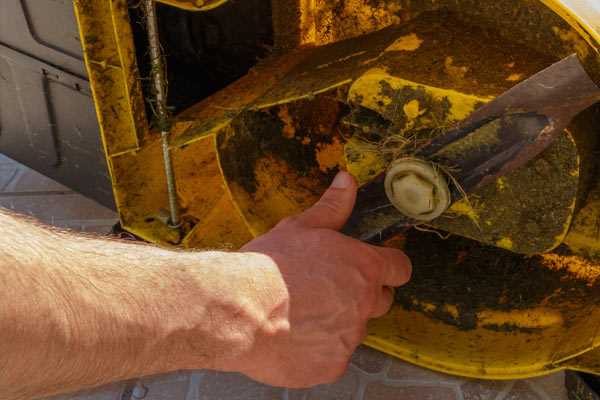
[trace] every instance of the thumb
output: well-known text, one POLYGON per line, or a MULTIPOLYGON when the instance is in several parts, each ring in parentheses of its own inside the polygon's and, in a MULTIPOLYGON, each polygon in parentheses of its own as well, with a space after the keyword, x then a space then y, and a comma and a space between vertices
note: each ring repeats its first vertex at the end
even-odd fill
POLYGON ((304 226, 315 228, 325 228, 337 230, 341 229, 351 214, 355 203, 357 191, 357 184, 353 176, 344 171, 340 171, 336 176, 330 186, 317 203, 310 208, 306 210, 296 218, 296 222, 304 226))

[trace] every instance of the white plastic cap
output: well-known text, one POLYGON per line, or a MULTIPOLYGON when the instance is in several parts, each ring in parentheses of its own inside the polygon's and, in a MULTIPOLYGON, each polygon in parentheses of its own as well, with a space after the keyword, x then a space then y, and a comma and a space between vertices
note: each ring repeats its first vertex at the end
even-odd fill
POLYGON ((404 158, 393 161, 387 171, 384 185, 388 199, 401 213, 411 218, 421 221, 431 221, 445 212, 451 203, 451 197, 446 180, 442 174, 430 163, 419 159, 409 158, 404 158))

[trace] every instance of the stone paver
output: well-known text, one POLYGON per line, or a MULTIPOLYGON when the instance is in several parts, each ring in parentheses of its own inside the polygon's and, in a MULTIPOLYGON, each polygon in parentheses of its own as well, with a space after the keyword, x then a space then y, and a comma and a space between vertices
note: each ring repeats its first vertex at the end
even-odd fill
POLYGON ((354 354, 351 360, 352 365, 365 372, 373 374, 379 373, 383 371, 385 367, 391 363, 391 359, 380 352, 365 346, 361 346, 354 354))
POLYGON ((531 388, 537 393, 541 393, 545 394, 547 398, 554 399, 568 399, 567 391, 565 386, 565 382, 564 373, 559 373, 542 377, 529 379, 528 382, 531 388))
POLYGON ((463 394, 464 400, 494 400, 499 397, 501 397, 501 394, 507 391, 507 387, 511 385, 510 382, 498 381, 468 380, 460 386, 463 394))
POLYGON ((43 222, 59 227, 79 231, 99 233, 107 233, 117 221, 117 216, 115 212, 103 206, 24 166, 0 154, 0 206, 27 215, 34 217, 43 222))
MULTIPOLYGON (((224 373, 208 372, 203 375, 201 380, 198 381, 199 387, 197 391, 198 397, 190 396, 184 400, 244 400, 248 399, 257 400, 261 400, 282 399, 285 390, 280 388, 275 388, 255 382, 248 378, 240 374, 234 373, 224 373)), ((181 400, 173 397, 172 399, 181 400)))
POLYGON ((415 380, 425 382, 461 383, 460 378, 445 374, 440 373, 413 365, 396 359, 393 359, 387 374, 388 379, 396 381, 410 381, 415 380))
POLYGON ((431 386, 424 385, 402 386, 391 386, 379 383, 372 383, 367 386, 364 396, 364 400, 423 400, 459 400, 458 393, 455 387, 431 386))
POLYGON ((120 396, 123 391, 125 387, 124 383, 118 383, 114 384, 108 385, 102 388, 86 391, 80 392, 75 395, 68 395, 56 396, 47 400, 121 400, 120 396))
POLYGON ((132 398, 133 397, 141 397, 145 400, 179 399, 184 400, 188 394, 191 373, 184 372, 165 375, 147 377, 140 380, 140 384, 144 389, 139 393, 134 391, 132 398))
POLYGON ((343 377, 337 383, 326 385, 320 385, 310 390, 305 399, 308 400, 343 400, 355 398, 355 395, 359 389, 360 381, 360 377, 353 369, 349 369, 343 377))
POLYGON ((510 391, 503 400, 544 400, 543 394, 541 395, 533 391, 529 384, 526 382, 516 382, 512 387, 510 391))
MULTIPOLYGON (((119 383, 94 390, 56 397, 51 400, 218 400, 316 400, 509 400, 567 400, 563 373, 525 381, 493 382, 457 378, 420 368, 392 358, 362 345, 352 358, 349 370, 337 383, 304 390, 289 390, 271 387, 257 383, 239 374, 204 371, 184 372, 143 378, 132 395, 133 382, 119 383)), ((9 207, 16 211, 34 216, 54 225, 79 231, 106 233, 117 220, 115 213, 28 169, 5 157, 0 154, 0 206, 9 207)))
POLYGON ((7 192, 26 193, 37 192, 39 193, 46 192, 72 193, 72 190, 51 179, 46 177, 31 169, 13 162, 5 164, 0 163, 0 174, 4 176, 0 180, 1 183, 4 177, 6 180, 3 186, 0 182, 0 191, 7 192))

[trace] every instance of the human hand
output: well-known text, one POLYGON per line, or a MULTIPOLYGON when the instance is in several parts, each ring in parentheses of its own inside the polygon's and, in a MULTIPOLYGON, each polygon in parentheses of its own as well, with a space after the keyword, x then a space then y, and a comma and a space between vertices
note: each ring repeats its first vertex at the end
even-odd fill
POLYGON ((393 287, 403 285, 411 278, 411 262, 401 250, 372 246, 336 232, 343 226, 351 213, 356 199, 357 186, 353 177, 345 172, 340 172, 328 190, 314 206, 297 216, 286 218, 268 233, 248 243, 242 250, 267 256, 275 263, 282 280, 270 279, 269 283, 275 287, 266 287, 260 296, 265 296, 258 302, 269 306, 268 316, 256 335, 250 350, 240 361, 239 371, 259 381, 276 386, 295 387, 306 387, 335 381, 345 372, 351 355, 366 336, 366 325, 369 319, 381 316, 389 310, 393 301, 393 287))

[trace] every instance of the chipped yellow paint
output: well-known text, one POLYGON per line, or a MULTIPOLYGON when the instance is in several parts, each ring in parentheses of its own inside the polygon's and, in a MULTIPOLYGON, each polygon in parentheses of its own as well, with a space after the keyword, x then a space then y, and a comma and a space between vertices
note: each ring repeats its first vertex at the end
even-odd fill
POLYGON ((437 101, 442 101, 447 100, 451 105, 450 109, 449 122, 458 121, 467 117, 480 104, 491 101, 493 97, 486 97, 467 94, 453 90, 440 88, 421 84, 390 75, 384 68, 371 68, 353 83, 349 91, 348 98, 350 102, 354 103, 381 113, 392 103, 392 98, 383 93, 381 89, 382 82, 384 82, 393 90, 399 90, 402 88, 423 89, 437 101))
MULTIPOLYGON (((577 199, 575 198, 568 207, 570 211, 569 216, 563 225, 563 228, 561 233, 555 237, 555 243, 563 243, 567 237, 570 230, 573 222, 575 209, 577 204, 577 199)), ((578 156, 577 161, 577 169, 570 171, 570 175, 575 176, 579 176, 580 164, 581 164, 581 160, 578 156), (573 171, 577 171, 577 175, 573 175, 573 171)), ((574 142, 571 132, 567 129, 565 129, 565 134, 574 142)), ((548 249, 549 252, 552 249, 548 249)))
POLYGON ((575 1, 571 0, 539 0, 557 14, 570 25, 581 38, 593 48, 597 55, 600 55, 600 12, 597 7, 597 3, 592 0, 575 1))
POLYGON ((331 143, 320 143, 317 147, 316 158, 319 165, 319 169, 323 172, 329 172, 335 168, 344 167, 344 165, 340 165, 340 160, 344 161, 344 146, 340 141, 338 137, 334 137, 331 143))
POLYGON ((511 239, 507 237, 504 237, 497 241, 496 244, 498 247, 510 250, 513 248, 513 243, 511 239))
POLYGON ((283 131, 283 136, 289 139, 294 138, 296 131, 294 124, 294 120, 289 113, 288 107, 284 105, 280 108, 278 112, 278 116, 284 124, 283 131))
POLYGON ((445 60, 444 65, 446 73, 453 79, 459 80, 463 79, 468 72, 469 68, 465 66, 455 66, 453 57, 449 56, 445 60))
POLYGON ((454 318, 458 318, 459 316, 459 311, 457 306, 452 304, 445 304, 444 306, 444 310, 454 318))
POLYGON ((590 254, 596 256, 600 255, 600 238, 588 235, 588 232, 580 232, 573 230, 567 236, 565 240, 565 244, 567 244, 571 250, 578 254, 590 254))
POLYGON ((358 79, 353 83, 349 91, 348 100, 352 103, 376 110, 382 112, 384 108, 390 105, 392 101, 391 97, 382 94, 381 89, 381 82, 387 80, 390 76, 385 68, 372 68, 367 71, 358 79))
POLYGON ((103 147, 107 156, 115 156, 139 148, 140 140, 148 129, 140 81, 137 77, 138 73, 134 46, 126 1, 122 0, 112 1, 74 1, 74 9, 79 28, 82 46, 91 88, 94 97, 103 147))
POLYGON ((552 29, 555 34, 564 42, 568 43, 576 50, 579 55, 583 58, 587 57, 589 53, 589 48, 586 41, 574 31, 570 30, 565 30, 558 27, 553 27, 552 29))
POLYGON ((332 65, 344 62, 356 57, 360 56, 366 53, 366 51, 358 51, 360 52, 353 53, 347 56, 334 60, 334 61, 317 66, 317 69, 321 69, 329 67, 332 65))
POLYGON ((381 57, 381 55, 378 56, 373 58, 366 59, 359 64, 363 65, 367 65, 379 60, 381 57))
POLYGON ((423 40, 418 37, 416 33, 411 33, 411 34, 400 37, 397 39, 389 46, 383 52, 400 51, 415 51, 420 47, 423 42, 423 40))
POLYGON ((511 73, 506 79, 506 81, 515 82, 522 80, 524 78, 524 74, 520 73, 511 73))
POLYGON ((504 177, 501 177, 496 180, 496 187, 498 191, 502 191, 506 189, 507 186, 506 181, 504 177))
POLYGON ((561 326, 564 320, 560 312, 555 310, 541 307, 531 308, 523 310, 500 311, 492 310, 487 310, 477 313, 478 324, 482 326, 488 325, 492 325, 500 327, 508 325, 528 329, 538 329, 561 326))
POLYGON ((575 169, 574 169, 569 172, 570 175, 574 177, 578 177, 580 176, 580 172, 579 168, 575 169))
POLYGON ((600 226, 598 221, 600 221, 600 187, 596 187, 588 196, 585 205, 577 214, 572 223, 572 225, 563 241, 576 253, 584 254, 598 258, 600 258, 600 226))
POLYGON ((456 202, 449 208, 447 212, 453 213, 455 214, 467 216, 471 221, 477 225, 479 225, 479 215, 473 207, 471 203, 468 199, 463 199, 457 202, 456 202))
POLYGON ((419 301, 418 299, 412 299, 412 304, 417 307, 422 309, 426 312, 434 312, 436 309, 436 305, 432 304, 433 303, 419 301))
POLYGON ((346 142, 344 149, 344 155, 347 171, 355 177, 360 186, 370 181, 381 172, 385 170, 386 164, 379 152, 376 145, 364 141, 353 137, 346 142))
POLYGON ((569 258, 552 253, 542 255, 544 266, 552 270, 566 270, 569 274, 587 282, 592 285, 599 281, 600 281, 600 266, 596 263, 588 261, 580 257, 574 256, 566 256, 569 258))
POLYGON ((302 100, 311 99, 320 94, 332 91, 334 89, 345 86, 351 83, 353 79, 344 79, 329 86, 320 88, 317 90, 285 98, 282 98, 275 101, 261 103, 253 107, 253 110, 261 110, 271 108, 279 105, 283 105, 295 102, 302 100))
MULTIPOLYGON (((361 0, 346 0, 337 3, 325 1, 309 0, 300 0, 300 4, 312 3, 312 8, 300 11, 311 16, 315 26, 316 36, 315 45, 322 45, 350 38, 397 24, 402 21, 399 12, 402 6, 391 1, 376 2, 361 0)), ((284 7, 289 7, 288 3, 281 2, 284 7)), ((311 27, 303 26, 303 29, 314 29, 311 27)))
POLYGON ((418 100, 414 99, 407 103, 403 106, 403 110, 408 119, 410 120, 414 119, 423 114, 427 110, 420 110, 420 104, 418 100))
POLYGON ((299 6, 300 18, 299 25, 301 38, 300 39, 300 44, 312 44, 317 42, 317 36, 316 17, 314 11, 316 7, 316 0, 299 0, 299 6))

